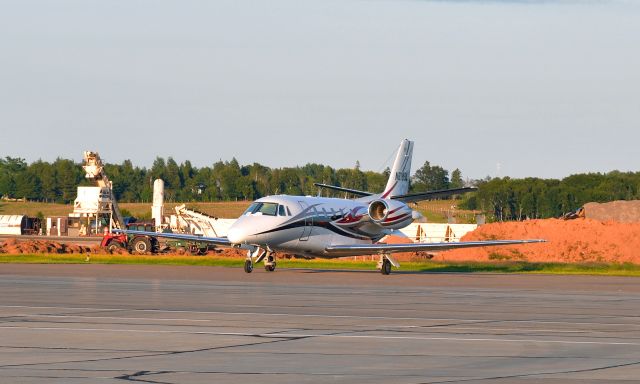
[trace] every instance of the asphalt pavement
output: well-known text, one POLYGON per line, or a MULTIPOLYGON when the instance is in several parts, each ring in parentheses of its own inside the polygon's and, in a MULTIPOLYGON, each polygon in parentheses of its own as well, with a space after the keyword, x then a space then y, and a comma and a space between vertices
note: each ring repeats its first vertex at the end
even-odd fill
POLYGON ((373 272, 352 272, 317 270, 281 270, 271 273, 258 269, 247 275, 239 268, 95 265, 0 265, 0 383, 114 383, 133 382, 156 383, 486 383, 640 383, 640 279, 615 277, 402 273, 386 276, 373 272))

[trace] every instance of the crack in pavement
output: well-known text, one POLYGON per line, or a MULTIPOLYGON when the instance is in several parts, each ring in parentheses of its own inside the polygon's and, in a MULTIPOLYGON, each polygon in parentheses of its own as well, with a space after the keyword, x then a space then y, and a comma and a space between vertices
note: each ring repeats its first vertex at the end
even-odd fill
POLYGON ((272 339, 277 338, 277 340, 271 340, 263 342, 258 342, 232 345, 216 347, 204 348, 182 351, 175 351, 129 356, 125 356, 106 358, 89 359, 65 361, 56 362, 34 363, 12 364, 0 365, 0 369, 7 368, 11 368, 31 366, 48 365, 60 364, 81 363, 97 362, 112 361, 161 356, 169 356, 217 350, 218 350, 257 345, 277 343, 281 342, 292 341, 308 338, 310 336, 294 336, 290 337, 284 336, 271 336, 267 337, 260 335, 248 335, 248 337, 264 338, 268 338, 272 339))

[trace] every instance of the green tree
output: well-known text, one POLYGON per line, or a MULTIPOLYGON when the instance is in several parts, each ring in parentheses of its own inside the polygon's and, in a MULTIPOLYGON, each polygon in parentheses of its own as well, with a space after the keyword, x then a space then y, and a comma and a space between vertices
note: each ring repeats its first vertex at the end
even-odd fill
POLYGON ((422 167, 416 171, 413 177, 413 189, 418 192, 425 191, 448 189, 450 184, 448 173, 448 171, 437 165, 431 166, 430 162, 426 161, 422 167))
POLYGON ((0 195, 11 197, 13 198, 18 197, 25 197, 16 195, 16 179, 27 170, 27 165, 24 159, 20 158, 13 158, 8 156, 4 159, 0 159, 0 195))
POLYGON ((39 199, 49 202, 55 201, 57 197, 57 179, 54 167, 50 163, 39 160, 29 165, 29 171, 37 177, 40 187, 39 199))
POLYGON ((67 204, 73 201, 76 197, 77 187, 83 179, 83 172, 80 165, 76 164, 71 160, 59 158, 53 163, 55 170, 57 181, 58 190, 57 193, 57 201, 67 204))
POLYGON ((451 177, 450 188, 460 188, 464 187, 464 182, 462 178, 462 172, 457 168, 451 173, 451 177))

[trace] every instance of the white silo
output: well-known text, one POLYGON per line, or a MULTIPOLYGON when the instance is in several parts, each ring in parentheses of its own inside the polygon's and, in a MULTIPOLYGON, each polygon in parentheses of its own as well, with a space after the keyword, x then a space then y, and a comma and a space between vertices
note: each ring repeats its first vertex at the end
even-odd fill
POLYGON ((153 196, 152 215, 156 228, 156 230, 160 230, 161 225, 163 224, 164 208, 164 181, 161 179, 155 179, 153 186, 153 196))

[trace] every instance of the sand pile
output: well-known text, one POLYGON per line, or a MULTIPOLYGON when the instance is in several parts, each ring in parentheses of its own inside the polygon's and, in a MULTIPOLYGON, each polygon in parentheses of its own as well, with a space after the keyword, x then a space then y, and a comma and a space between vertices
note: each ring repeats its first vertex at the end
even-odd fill
POLYGON ((546 239, 548 243, 512 246, 464 249, 442 252, 435 256, 433 260, 461 261, 466 260, 478 261, 499 260, 523 260, 533 262, 628 262, 640 264, 640 223, 627 223, 605 222, 588 219, 566 221, 555 219, 518 222, 492 223, 484 225, 463 237, 462 241, 502 239, 546 239))
POLYGON ((218 248, 209 251, 206 255, 213 256, 217 256, 233 258, 246 258, 247 251, 242 249, 218 247, 218 248))
POLYGON ((51 253, 66 254, 73 254, 94 253, 101 249, 97 246, 92 247, 72 244, 65 244, 52 241, 36 240, 20 240, 11 238, 5 241, 4 243, 0 244, 0 253, 17 254, 51 253))

